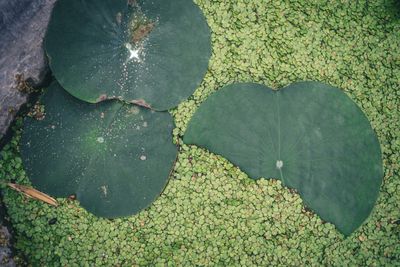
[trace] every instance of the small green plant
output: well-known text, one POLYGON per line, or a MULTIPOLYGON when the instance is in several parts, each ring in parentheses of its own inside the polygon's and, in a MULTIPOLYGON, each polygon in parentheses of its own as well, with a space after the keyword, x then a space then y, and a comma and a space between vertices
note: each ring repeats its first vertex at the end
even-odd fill
POLYGON ((383 174, 380 146, 377 138, 366 117, 353 101, 339 89, 317 82, 300 82, 278 90, 274 90, 258 84, 235 84, 228 86, 209 97, 194 115, 184 136, 184 143, 198 145, 225 157, 238 166, 252 178, 257 179, 263 177, 280 179, 284 185, 296 189, 302 196, 305 204, 311 208, 325 220, 334 223, 343 234, 348 235, 358 228, 370 213, 378 196, 383 174))

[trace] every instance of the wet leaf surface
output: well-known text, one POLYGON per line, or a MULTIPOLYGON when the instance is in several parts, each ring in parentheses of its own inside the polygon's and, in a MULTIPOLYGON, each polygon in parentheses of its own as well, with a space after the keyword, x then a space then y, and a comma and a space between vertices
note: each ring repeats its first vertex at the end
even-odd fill
POLYGON ((198 145, 227 158, 254 179, 263 177, 280 179, 284 185, 298 190, 306 205, 313 209, 322 219, 335 224, 342 233, 349 235, 368 217, 377 199, 383 175, 381 154, 379 142, 367 118, 352 100, 342 90, 317 82, 300 82, 278 90, 273 90, 262 85, 248 83, 230 85, 213 94, 200 107, 191 120, 184 138, 185 143, 198 145))
POLYGON ((128 102, 145 102, 146 106, 158 110, 166 110, 174 107, 191 95, 200 83, 207 69, 211 51, 211 42, 210 31, 204 16, 198 6, 191 1, 185 0, 166 1, 162 0, 150 1, 138 1, 129 5, 126 0, 60 0, 55 4, 45 41, 45 47, 50 60, 50 66, 59 83, 69 92, 79 99, 93 103, 112 98, 124 100, 128 102))
POLYGON ((35 187, 51 195, 59 197, 67 197, 74 194, 81 205, 91 212, 99 216, 112 217, 131 215, 149 206, 162 191, 166 184, 177 153, 177 148, 172 143, 172 133, 173 123, 172 118, 167 112, 155 112, 148 109, 115 101, 109 101, 96 104, 89 104, 81 101, 71 96, 57 84, 53 83, 41 98, 41 102, 45 105, 46 114, 45 118, 39 121, 32 118, 26 117, 22 141, 21 150, 23 162, 29 177, 35 187))

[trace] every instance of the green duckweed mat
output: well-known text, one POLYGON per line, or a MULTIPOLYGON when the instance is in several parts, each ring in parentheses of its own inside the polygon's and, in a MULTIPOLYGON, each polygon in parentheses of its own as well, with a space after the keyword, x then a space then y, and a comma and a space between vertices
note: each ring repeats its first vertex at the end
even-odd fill
MULTIPOLYGON (((58 199, 61 205, 57 208, 29 199, 3 186, 4 201, 15 230, 15 246, 20 256, 24 256, 31 266, 133 266, 137 265, 200 266, 252 266, 271 265, 294 266, 308 265, 363 266, 387 266, 400 265, 400 55, 400 8, 397 0, 357 1, 290 1, 236 0, 217 1, 197 0, 207 19, 212 31, 213 52, 208 72, 202 83, 191 98, 171 111, 175 119, 174 140, 180 147, 180 153, 169 183, 163 193, 152 206, 136 216, 110 220, 98 218, 88 213, 75 201, 58 199), (253 181, 226 160, 196 147, 183 145, 182 137, 192 114, 211 93, 232 82, 257 82, 276 88, 301 80, 316 80, 341 88, 357 103, 366 114, 378 136, 383 154, 384 176, 378 201, 369 219, 352 235, 345 239, 331 224, 325 222, 306 208, 297 193, 282 186, 279 181, 262 179, 253 181)), ((21 119, 16 123, 14 139, 1 151, 0 179, 29 185, 22 166, 18 146, 20 138, 21 119)))

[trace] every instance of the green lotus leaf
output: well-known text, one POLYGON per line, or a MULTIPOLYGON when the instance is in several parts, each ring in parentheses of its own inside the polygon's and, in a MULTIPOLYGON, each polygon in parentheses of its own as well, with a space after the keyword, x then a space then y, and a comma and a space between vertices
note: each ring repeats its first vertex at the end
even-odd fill
POLYGON ((45 105, 45 117, 33 118, 26 117, 24 126, 21 144, 21 153, 26 172, 33 184, 38 190, 57 197, 66 197, 74 194, 85 208, 96 215, 110 218, 134 214, 150 205, 162 191, 166 184, 177 153, 177 148, 172 142, 172 134, 173 122, 171 115, 166 112, 157 112, 134 105, 124 104, 116 100, 103 102, 98 104, 88 104, 73 97, 64 90, 57 83, 53 83, 39 100, 45 105))
POLYGON ((190 0, 176 0, 172 1, 156 0, 151 1, 117 0, 59 0, 55 5, 51 18, 45 40, 45 46, 53 73, 58 81, 69 93, 82 100, 93 103, 107 99, 116 98, 158 110, 166 110, 174 107, 189 97, 200 83, 207 69, 211 51, 211 40, 209 27, 200 9, 190 0))
POLYGON ((184 143, 198 145, 223 156, 238 166, 252 178, 266 177, 280 179, 286 186, 297 189, 307 206, 314 210, 321 218, 336 225, 343 234, 348 235, 358 228, 369 215, 377 198, 383 174, 380 146, 376 136, 367 118, 352 100, 339 89, 317 82, 300 82, 275 91, 262 85, 248 83, 230 85, 210 96, 194 115, 184 136, 184 143))

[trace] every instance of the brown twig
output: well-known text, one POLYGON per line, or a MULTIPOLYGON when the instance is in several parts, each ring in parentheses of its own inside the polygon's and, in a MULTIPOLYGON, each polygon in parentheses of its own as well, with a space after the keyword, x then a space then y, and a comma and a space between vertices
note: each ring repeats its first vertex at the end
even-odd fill
POLYGON ((8 186, 13 189, 24 194, 26 196, 30 198, 35 198, 33 199, 39 200, 56 207, 58 206, 58 202, 53 198, 49 196, 48 195, 30 187, 22 185, 12 183, 8 183, 8 186))

